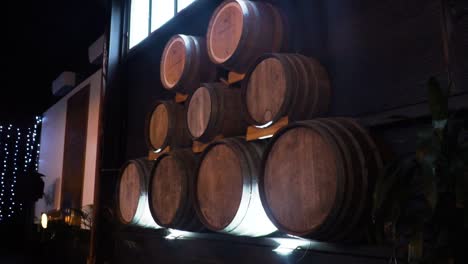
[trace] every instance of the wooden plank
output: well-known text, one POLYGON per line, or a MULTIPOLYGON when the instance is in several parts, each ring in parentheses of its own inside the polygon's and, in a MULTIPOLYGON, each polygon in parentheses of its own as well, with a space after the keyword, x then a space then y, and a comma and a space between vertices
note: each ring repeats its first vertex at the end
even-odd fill
POLYGON ((188 99, 188 95, 187 94, 177 93, 176 94, 174 98, 175 102, 178 103, 182 103, 184 102, 188 99))
POLYGON ((170 150, 170 146, 167 147, 162 150, 158 152, 151 150, 149 151, 148 156, 148 160, 155 160, 160 156, 165 153, 169 152, 170 150))
POLYGON ((274 123, 270 126, 264 128, 260 128, 255 126, 249 126, 247 129, 246 140, 249 141, 267 138, 272 136, 280 129, 288 125, 289 122, 288 117, 284 117, 279 120, 279 121, 274 123))
POLYGON ((198 141, 193 141, 192 150, 195 153, 200 153, 204 151, 208 145, 215 141, 219 140, 225 137, 221 136, 223 135, 219 135, 215 137, 214 140, 211 141, 207 143, 205 143, 198 141))
POLYGON ((236 72, 232 72, 232 71, 228 73, 228 83, 231 84, 238 82, 243 80, 245 76, 245 74, 241 74, 236 72))
POLYGON ((87 137, 88 115, 90 88, 88 85, 72 96, 67 102, 67 106, 64 149, 63 162, 61 200, 61 209, 74 208, 81 208, 82 204, 82 200, 86 149, 87 137))

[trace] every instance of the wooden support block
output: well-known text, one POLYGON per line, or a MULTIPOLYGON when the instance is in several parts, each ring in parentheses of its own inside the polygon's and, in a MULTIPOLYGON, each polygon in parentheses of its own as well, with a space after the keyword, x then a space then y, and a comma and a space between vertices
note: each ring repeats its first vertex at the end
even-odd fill
POLYGON ((279 120, 271 125, 265 128, 261 128, 254 126, 249 126, 247 129, 246 140, 249 141, 260 139, 268 138, 272 136, 280 129, 288 125, 289 121, 288 122, 288 117, 284 117, 279 120))
POLYGON ((177 93, 176 94, 174 99, 176 103, 182 103, 186 101, 188 97, 188 95, 187 94, 177 93))
POLYGON ((242 74, 234 72, 229 72, 228 75, 228 83, 231 84, 238 82, 243 80, 245 76, 245 74, 242 74))
POLYGON ((167 147, 159 152, 158 152, 151 150, 149 152, 148 156, 148 160, 155 160, 161 155, 170 151, 170 147, 169 146, 167 147))
POLYGON ((198 141, 195 140, 193 141, 192 150, 194 153, 200 153, 204 151, 208 145, 215 141, 223 138, 223 136, 221 135, 219 135, 215 137, 215 139, 207 143, 205 143, 198 141))

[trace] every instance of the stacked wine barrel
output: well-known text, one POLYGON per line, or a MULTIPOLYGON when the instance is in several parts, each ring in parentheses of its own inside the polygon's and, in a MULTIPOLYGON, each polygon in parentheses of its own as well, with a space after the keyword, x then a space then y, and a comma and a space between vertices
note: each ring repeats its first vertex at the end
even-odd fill
POLYGON ((297 122, 277 132, 271 141, 265 153, 262 166, 263 170, 260 181, 260 196, 270 218, 281 231, 294 235, 310 237, 323 240, 339 240, 355 238, 360 227, 369 211, 372 187, 382 168, 382 162, 376 147, 369 135, 363 128, 352 119, 344 118, 321 118, 319 119, 297 122))
POLYGON ((150 228, 159 228, 151 216, 148 201, 148 186, 152 162, 145 159, 137 159, 126 162, 121 171, 116 194, 117 194, 116 200, 118 203, 117 210, 120 221, 125 224, 150 228))
POLYGON ((149 150, 161 153, 149 167, 141 160, 129 162, 122 172, 119 187, 120 218, 123 223, 147 226, 141 214, 151 215, 156 226, 192 231, 207 229, 232 235, 251 236, 263 236, 279 230, 285 233, 328 241, 343 241, 357 238, 369 217, 372 189, 376 178, 382 169, 382 161, 371 137, 356 120, 347 118, 325 117, 332 97, 331 83, 325 68, 317 59, 296 53, 283 53, 287 45, 288 31, 282 11, 266 2, 239 0, 229 0, 222 3, 214 12, 205 38, 185 35, 176 35, 167 42, 161 58, 161 81, 165 89, 187 95, 186 102, 158 101, 151 110, 147 120, 146 137, 149 150), (247 125, 266 127, 286 117, 290 123, 276 132, 271 140, 245 141, 247 125), (228 82, 216 81, 217 68, 246 74, 239 86, 228 82), (190 147, 194 141, 206 143, 202 154, 194 153, 190 147))

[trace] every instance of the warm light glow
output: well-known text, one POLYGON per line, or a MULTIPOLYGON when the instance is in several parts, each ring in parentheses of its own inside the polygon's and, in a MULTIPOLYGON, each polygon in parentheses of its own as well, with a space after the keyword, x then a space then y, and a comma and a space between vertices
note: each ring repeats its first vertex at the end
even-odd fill
POLYGON ((41 224, 42 228, 46 229, 47 227, 48 221, 48 217, 46 213, 42 213, 41 218, 41 224))

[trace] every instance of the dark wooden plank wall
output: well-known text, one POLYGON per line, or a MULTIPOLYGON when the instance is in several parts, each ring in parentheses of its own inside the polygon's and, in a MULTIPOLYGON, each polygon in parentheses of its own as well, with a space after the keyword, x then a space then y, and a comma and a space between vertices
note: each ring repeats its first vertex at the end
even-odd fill
POLYGON ((66 125, 65 134, 64 151, 61 194, 61 208, 81 208, 86 150, 88 115, 89 101, 90 87, 87 85, 67 100, 67 106, 66 125))
MULTIPOLYGON (((269 0, 282 8, 289 18, 288 22, 292 29, 289 51, 316 57, 328 68, 332 80, 333 98, 330 115, 365 117, 398 109, 417 109, 425 113, 426 90, 425 83, 430 76, 436 76, 443 80, 447 79, 441 26, 442 8, 440 0, 384 0, 380 1, 366 0, 349 1, 345 0, 322 0, 318 1, 302 0, 269 0)), ((169 98, 170 94, 162 88, 159 77, 159 63, 163 47, 168 39, 174 34, 180 33, 196 35, 205 35, 207 25, 212 12, 221 0, 199 0, 128 53, 118 71, 119 85, 123 85, 123 112, 121 124, 112 127, 126 129, 126 148, 124 160, 144 156, 148 153, 144 136, 144 126, 146 117, 155 100, 169 98)), ((159 235, 145 231, 143 235, 132 232, 117 232, 117 237, 107 233, 103 235, 114 248, 112 252, 115 263, 151 263, 157 260, 162 263, 295 263, 297 256, 293 256, 289 259, 279 257, 268 248, 203 240, 168 242, 159 235)), ((467 58, 468 42, 468 19, 464 15, 453 26, 450 55, 456 85, 453 94, 468 94, 468 62, 467 58)), ((397 123, 383 127, 374 127, 372 131, 389 149, 392 155, 400 155, 414 151, 415 129, 431 121, 423 118, 415 122, 397 123)), ((350 255, 331 255, 314 252, 306 256, 303 262, 326 263, 384 263, 381 259, 370 258, 366 260, 350 255)), ((114 188, 108 187, 104 193, 108 194, 114 188)), ((379 119, 368 122, 379 124, 379 119)))

